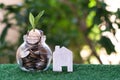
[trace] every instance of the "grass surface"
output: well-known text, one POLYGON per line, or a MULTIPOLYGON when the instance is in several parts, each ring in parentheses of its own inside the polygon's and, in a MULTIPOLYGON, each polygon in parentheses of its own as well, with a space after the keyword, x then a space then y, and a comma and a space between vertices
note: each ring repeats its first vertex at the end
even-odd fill
POLYGON ((52 67, 50 67, 47 71, 41 72, 25 72, 20 70, 18 66, 19 65, 13 64, 0 64, 0 80, 120 80, 120 65, 74 65, 74 72, 70 73, 65 72, 67 71, 59 72, 54 72, 52 71, 52 67))

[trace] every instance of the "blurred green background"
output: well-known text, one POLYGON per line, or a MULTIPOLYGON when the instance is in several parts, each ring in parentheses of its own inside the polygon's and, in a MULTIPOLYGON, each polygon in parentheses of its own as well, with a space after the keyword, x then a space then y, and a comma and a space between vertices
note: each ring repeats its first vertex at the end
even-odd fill
POLYGON ((0 5, 0 9, 5 14, 1 14, 4 16, 3 19, 0 19, 0 28, 3 24, 5 27, 1 30, 0 37, 0 63, 13 63, 17 62, 15 57, 17 48, 23 43, 23 35, 27 33, 27 31, 31 29, 32 28, 30 25, 28 17, 29 16, 29 12, 32 12, 35 17, 40 11, 45 10, 45 12, 39 22, 39 26, 37 26, 37 28, 43 30, 45 35, 47 36, 46 42, 54 52, 54 50, 55 45, 57 45, 64 46, 68 48, 73 51, 74 55, 74 63, 95 64, 118 64, 120 63, 119 56, 119 46, 115 47, 116 46, 112 40, 113 39, 115 39, 117 44, 119 43, 119 40, 116 40, 116 36, 115 36, 119 29, 120 21, 120 13, 119 6, 115 5, 114 6, 116 8, 111 11, 112 10, 108 8, 113 6, 109 4, 104 1, 108 0, 25 0, 21 3, 16 4, 18 5, 5 5, 1 3, 0 5), (18 35, 17 39, 11 35, 8 36, 14 40, 15 38, 17 41, 13 43, 10 41, 6 39, 6 38, 9 33, 9 29, 15 30, 17 31, 19 36, 18 35), (116 30, 116 26, 118 27, 116 30), (117 60, 115 61, 112 60, 117 60))

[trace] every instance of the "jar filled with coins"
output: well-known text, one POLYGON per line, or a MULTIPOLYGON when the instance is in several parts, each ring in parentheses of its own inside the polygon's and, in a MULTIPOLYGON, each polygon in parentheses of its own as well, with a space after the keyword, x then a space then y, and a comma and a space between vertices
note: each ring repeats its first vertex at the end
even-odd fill
POLYGON ((46 37, 47 36, 43 35, 43 31, 36 29, 33 30, 33 29, 30 31, 25 35, 24 35, 23 39, 24 37, 24 41, 20 46, 17 51, 16 55, 17 63, 18 63, 20 68, 25 71, 42 71, 47 70, 50 64, 52 57, 52 53, 50 49, 46 43, 45 44, 46 37))

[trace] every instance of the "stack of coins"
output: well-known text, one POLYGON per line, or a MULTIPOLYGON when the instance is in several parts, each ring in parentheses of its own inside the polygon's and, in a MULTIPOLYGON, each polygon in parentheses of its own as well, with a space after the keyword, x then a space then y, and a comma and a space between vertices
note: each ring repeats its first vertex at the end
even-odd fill
POLYGON ((24 67, 29 70, 44 70, 42 69, 46 68, 48 60, 49 60, 47 57, 47 50, 42 47, 38 46, 35 46, 30 49, 29 50, 30 54, 29 52, 29 55, 25 56, 27 57, 22 58, 23 66, 24 67))

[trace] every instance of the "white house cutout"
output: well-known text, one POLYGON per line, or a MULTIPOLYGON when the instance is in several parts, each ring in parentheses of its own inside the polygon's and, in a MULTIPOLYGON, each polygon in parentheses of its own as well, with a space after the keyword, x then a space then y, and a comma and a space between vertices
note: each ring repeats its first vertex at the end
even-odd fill
POLYGON ((55 51, 53 53, 53 71, 63 72, 62 71, 62 67, 65 66, 67 67, 67 71, 69 72, 73 72, 73 56, 72 51, 71 51, 65 47, 61 47, 60 49, 60 46, 55 46, 55 51))

